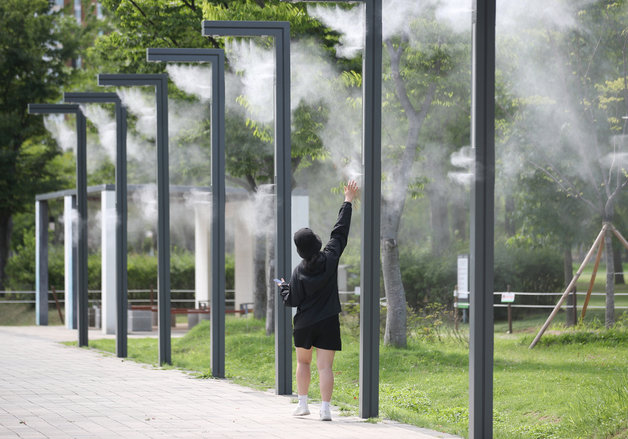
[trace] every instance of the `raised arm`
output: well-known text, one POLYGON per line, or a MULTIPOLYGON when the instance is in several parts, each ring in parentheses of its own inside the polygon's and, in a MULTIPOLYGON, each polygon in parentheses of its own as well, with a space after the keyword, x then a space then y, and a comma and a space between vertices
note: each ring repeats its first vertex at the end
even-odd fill
POLYGON ((352 202, 358 194, 359 190, 356 182, 351 179, 344 188, 344 193, 345 195, 344 202, 340 209, 337 221, 332 230, 329 242, 328 242, 323 251, 334 256, 339 259, 347 243, 349 232, 352 213, 352 202))

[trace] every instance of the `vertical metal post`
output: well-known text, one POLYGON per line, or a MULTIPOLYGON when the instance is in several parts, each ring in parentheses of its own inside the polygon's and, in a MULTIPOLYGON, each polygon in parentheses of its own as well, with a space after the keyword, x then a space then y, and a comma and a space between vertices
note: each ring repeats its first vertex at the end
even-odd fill
POLYGON ((159 354, 160 364, 171 364, 171 349, 170 276, 170 241, 169 218, 169 173, 168 140, 168 113, 167 90, 167 78, 164 74, 164 80, 156 82, 157 124, 157 164, 158 170, 157 174, 158 198, 158 279, 159 329, 160 333, 159 354))
POLYGON ((116 226, 116 279, 117 289, 116 314, 117 318, 116 339, 116 357, 126 358, 128 354, 127 342, 128 326, 128 289, 127 266, 127 221, 128 217, 127 198, 127 159, 126 155, 127 127, 127 110, 120 103, 116 103, 116 126, 117 144, 116 167, 116 207, 118 219, 116 226))
POLYGON ((171 364, 171 347, 170 260, 169 211, 169 179, 168 156, 168 127, 167 84, 168 78, 166 74, 98 74, 98 83, 102 86, 154 86, 156 95, 157 129, 156 137, 157 151, 157 178, 158 200, 158 293, 159 315, 159 364, 171 364))
MULTIPOLYGON (((275 121, 275 177, 277 194, 276 199, 276 273, 286 275, 291 274, 291 233, 285 231, 291 231, 291 168, 290 75, 290 43, 289 29, 283 33, 282 38, 274 38, 276 65, 275 121)), ((276 390, 278 394, 292 394, 292 309, 283 305, 282 300, 275 298, 275 351, 277 367, 276 372, 276 390)))
POLYGON ((49 286, 48 263, 48 205, 47 201, 36 201, 36 295, 36 324, 43 326, 48 325, 48 290, 49 286))
POLYGON ((147 53, 147 61, 196 62, 212 62, 212 94, 211 115, 212 159, 211 163, 212 175, 212 235, 211 239, 212 277, 211 308, 211 354, 212 376, 224 378, 225 358, 225 184, 225 116, 224 51, 220 49, 158 48, 148 48, 147 53))
POLYGON ((493 277, 495 152, 494 147, 494 95, 495 73, 495 0, 474 0, 473 19, 472 137, 471 142, 475 152, 475 180, 472 186, 471 214, 470 327, 469 378, 470 382, 469 395, 469 439, 491 439, 493 435, 492 420, 493 398, 493 277))
POLYGON ((76 111, 77 137, 77 153, 76 158, 77 192, 78 228, 79 235, 78 244, 78 317, 79 346, 88 346, 88 281, 87 277, 88 273, 88 260, 87 201, 87 176, 86 153, 86 122, 85 117, 81 111, 76 111))
POLYGON ((380 233, 381 163, 381 106, 382 44, 382 0, 366 0, 366 17, 365 46, 363 60, 363 150, 364 172, 363 198, 364 210, 362 217, 363 238, 362 243, 360 313, 360 418, 378 417, 379 379, 379 337, 380 233))
POLYGON ((215 62, 212 67, 212 98, 211 119, 212 153, 211 169, 212 175, 212 244, 211 248, 212 262, 212 291, 211 295, 212 305, 212 337, 211 360, 213 375, 220 378, 225 377, 225 290, 226 286, 225 273, 225 205, 226 201, 225 188, 225 87, 224 52, 220 51, 215 62))
MULTIPOLYGON (((290 108, 290 27, 288 22, 226 21, 203 21, 202 32, 204 36, 270 36, 274 38, 276 69, 275 105, 275 179, 277 195, 276 269, 277 277, 288 277, 291 272, 291 177, 290 108)), ((292 394, 291 311, 276 299, 275 304, 275 330, 276 394, 292 394)))

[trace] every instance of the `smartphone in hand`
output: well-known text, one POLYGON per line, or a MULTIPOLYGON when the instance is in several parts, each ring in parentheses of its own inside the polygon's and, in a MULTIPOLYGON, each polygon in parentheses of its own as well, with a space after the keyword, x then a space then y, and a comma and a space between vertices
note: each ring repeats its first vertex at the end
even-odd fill
POLYGON ((278 285, 280 285, 284 282, 281 280, 276 278, 272 280, 278 285))

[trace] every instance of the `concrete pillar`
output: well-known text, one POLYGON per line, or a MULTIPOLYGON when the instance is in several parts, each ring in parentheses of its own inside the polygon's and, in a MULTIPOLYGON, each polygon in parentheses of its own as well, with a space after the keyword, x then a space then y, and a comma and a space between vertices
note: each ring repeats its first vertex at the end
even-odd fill
POLYGON ((235 238, 234 242, 235 252, 235 310, 239 309, 241 303, 254 303, 254 264, 253 266, 255 247, 255 237, 250 231, 245 222, 241 217, 242 212, 237 208, 238 213, 236 217, 235 226, 235 238))
MULTIPOLYGON (((309 197, 306 191, 297 189, 293 191, 291 209, 291 230, 292 230, 290 243, 292 247, 291 256, 291 261, 292 271, 301 261, 301 259, 297 252, 293 237, 295 232, 301 228, 306 227, 310 227, 309 220, 309 197)), ((318 231, 314 230, 314 232, 319 234, 324 246, 328 237, 318 231)))
POLYGON ((37 201, 36 204, 36 325, 48 325, 48 253, 48 205, 46 201, 37 201))
MULTIPOLYGON (((291 217, 291 261, 292 271, 302 260, 297 252, 293 237, 296 231, 304 227, 310 227, 309 220, 309 197, 306 191, 297 189, 293 191, 291 207, 292 214, 291 217)), ((327 238, 324 233, 321 235, 320 231, 314 231, 320 235, 324 247, 327 238)), ((297 308, 292 308, 292 317, 294 318, 297 308)))
POLYGON ((76 291, 77 279, 76 262, 77 258, 76 235, 76 220, 77 216, 76 205, 76 198, 72 195, 64 196, 64 268, 65 324, 68 329, 77 329, 76 301, 77 296, 76 291))
POLYGON ((101 297, 101 326, 103 334, 115 334, 117 326, 116 311, 116 199, 116 195, 115 191, 102 191, 101 194, 101 297))
POLYGON ((206 200, 199 200, 194 203, 195 225, 195 307, 200 309, 200 304, 209 304, 211 295, 211 291, 212 269, 211 265, 212 261, 211 256, 211 228, 212 206, 210 202, 206 200))

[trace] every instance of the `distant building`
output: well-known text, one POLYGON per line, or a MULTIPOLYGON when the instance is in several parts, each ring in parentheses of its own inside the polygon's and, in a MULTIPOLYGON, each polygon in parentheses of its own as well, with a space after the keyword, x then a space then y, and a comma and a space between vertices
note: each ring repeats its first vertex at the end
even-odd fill
MULTIPOLYGON (((84 25, 85 21, 85 14, 92 9, 90 8, 83 8, 82 0, 48 0, 53 11, 58 11, 70 6, 74 16, 79 24, 84 25)), ((96 6, 95 11, 98 19, 103 18, 102 10, 102 6, 98 0, 89 0, 96 6)), ((81 67, 81 60, 79 56, 77 60, 72 60, 72 64, 76 67, 81 67)))
MULTIPOLYGON (((82 0, 48 0, 53 10, 59 10, 71 5, 75 17, 78 23, 83 23, 85 19, 85 14, 86 12, 82 6, 82 0)), ((96 0, 91 0, 91 3, 96 5, 96 13, 98 18, 102 18, 102 7, 100 3, 96 0)))

